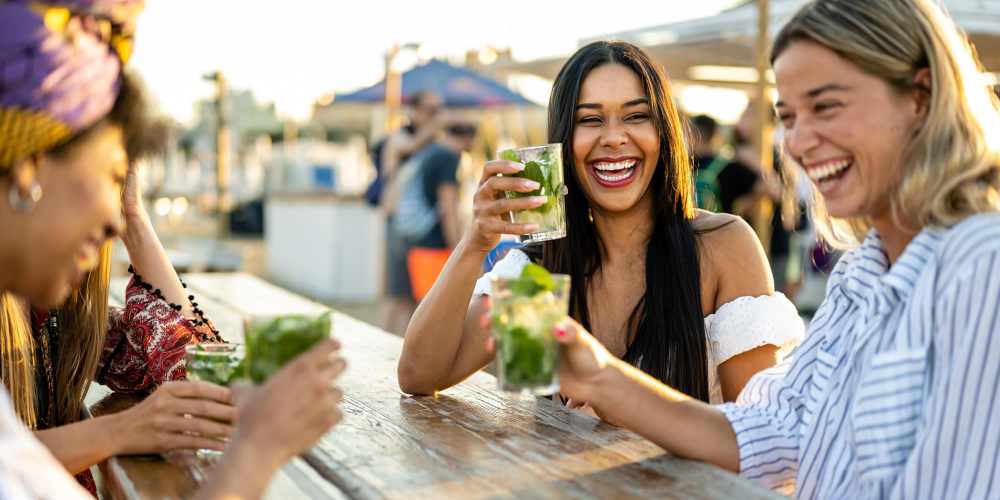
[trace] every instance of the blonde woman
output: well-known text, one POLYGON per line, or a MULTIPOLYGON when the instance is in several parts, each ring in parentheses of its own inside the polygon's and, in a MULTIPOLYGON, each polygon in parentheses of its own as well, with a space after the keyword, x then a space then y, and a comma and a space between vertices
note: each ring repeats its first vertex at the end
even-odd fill
POLYGON ((781 364, 752 378, 735 402, 712 407, 664 385, 610 355, 594 338, 572 323, 556 330, 565 348, 561 374, 562 390, 682 457, 710 462, 772 487, 794 489, 799 498, 993 498, 1000 476, 1000 460, 995 445, 1000 436, 995 420, 1000 414, 1000 179, 1000 119, 992 94, 979 76, 979 67, 965 39, 933 0, 820 0, 808 3, 778 34, 772 54, 779 96, 777 110, 785 129, 784 146, 791 159, 803 166, 820 194, 816 217, 832 240, 852 245, 831 276, 827 296, 811 324, 805 341, 781 364))
MULTIPOLYGON (((157 291, 131 293, 123 316, 155 315, 152 322, 129 322, 134 329, 158 322, 170 327, 152 335, 122 333, 129 339, 112 342, 115 351, 133 349, 137 354, 104 365, 96 377, 132 386, 133 361, 148 360, 144 351, 165 347, 161 362, 144 373, 170 373, 172 343, 186 343, 194 328, 168 322, 179 313, 195 314, 192 304, 169 307, 163 297, 184 296, 170 267, 156 265, 158 244, 135 233, 141 226, 122 227, 122 185, 126 183, 130 121, 121 119, 129 106, 128 86, 120 72, 130 52, 133 22, 142 2, 127 0, 52 0, 48 2, 0 1, 0 46, 5 70, 0 77, 0 242, 0 294, 21 297, 37 309, 59 308, 87 277, 105 281, 106 272, 95 269, 102 246, 121 233, 133 260, 149 280, 167 288, 157 291)), ((168 382, 125 418, 87 420, 32 436, 18 419, 37 409, 29 391, 34 377, 31 334, 5 337, 0 360, 6 387, 0 384, 0 498, 84 498, 89 496, 66 472, 100 459, 94 453, 109 453, 106 443, 129 445, 110 449, 112 453, 155 451, 169 442, 185 447, 200 445, 183 436, 206 422, 206 418, 184 419, 183 413, 236 421, 228 451, 200 493, 203 498, 237 498, 261 496, 270 477, 283 463, 310 446, 339 419, 339 391, 330 388, 345 366, 332 339, 318 345, 236 403, 230 389, 205 382, 168 382)), ((67 419, 77 418, 68 407, 78 404, 95 357, 93 336, 104 332, 88 323, 106 318, 102 312, 86 308, 105 304, 104 297, 86 296, 107 286, 84 286, 85 294, 67 307, 74 319, 60 325, 59 348, 79 363, 77 376, 62 378, 54 403, 67 419)), ((22 304, 7 300, 6 332, 29 329, 22 304)), ((126 197, 126 220, 130 208, 126 197)))

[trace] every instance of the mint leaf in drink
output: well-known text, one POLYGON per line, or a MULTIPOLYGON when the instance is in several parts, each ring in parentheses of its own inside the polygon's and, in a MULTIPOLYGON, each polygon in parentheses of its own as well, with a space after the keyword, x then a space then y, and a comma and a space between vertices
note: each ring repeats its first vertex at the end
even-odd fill
POLYGON ((308 350, 314 345, 329 336, 331 322, 330 311, 316 318, 300 315, 292 315, 282 316, 251 329, 247 338, 248 371, 251 379, 256 383, 261 383, 298 355, 308 350))
POLYGON ((520 158, 517 153, 513 150, 505 150, 500 153, 500 159, 520 163, 520 158))
POLYGON ((545 163, 550 164, 554 163, 556 160, 554 157, 554 149, 550 148, 546 148, 540 153, 539 160, 545 163))
POLYGON ((508 283, 512 293, 516 296, 528 298, 533 297, 539 293, 547 291, 551 291, 555 289, 555 283, 550 273, 542 266, 535 264, 528 264, 522 271, 521 276, 508 283))
POLYGON ((539 183, 539 188, 530 192, 523 193, 521 192, 510 192, 511 196, 517 198, 543 195, 547 184, 545 173, 540 164, 534 161, 530 161, 525 164, 524 170, 512 176, 515 177, 528 179, 539 183))

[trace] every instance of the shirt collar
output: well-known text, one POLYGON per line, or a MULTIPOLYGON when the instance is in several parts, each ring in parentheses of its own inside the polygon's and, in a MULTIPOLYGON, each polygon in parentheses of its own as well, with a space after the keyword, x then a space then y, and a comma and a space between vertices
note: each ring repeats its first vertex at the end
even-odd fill
POLYGON ((911 294, 921 274, 929 262, 934 256, 941 240, 942 230, 935 228, 925 228, 908 244, 903 253, 891 267, 881 238, 876 230, 872 229, 859 249, 858 257, 852 262, 847 272, 846 284, 851 291, 865 296, 875 291, 894 291, 899 299, 904 299, 911 294))

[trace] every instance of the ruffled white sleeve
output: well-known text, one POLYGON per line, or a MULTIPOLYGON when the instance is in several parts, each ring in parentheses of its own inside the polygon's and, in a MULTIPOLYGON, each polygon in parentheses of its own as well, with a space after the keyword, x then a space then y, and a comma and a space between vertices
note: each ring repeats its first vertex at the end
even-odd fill
POLYGON ((805 332, 805 325, 796 308, 783 294, 777 291, 774 295, 754 297, 741 297, 723 305, 713 314, 705 318, 706 331, 713 360, 716 366, 737 355, 764 345, 774 345, 780 348, 782 354, 787 353, 803 339, 805 332))
POLYGON ((515 248, 510 250, 500 261, 495 264, 493 269, 478 279, 475 286, 473 296, 477 297, 481 295, 491 295, 491 291, 492 285, 491 280, 493 276, 504 278, 515 278, 519 276, 524 268, 531 262, 527 254, 520 250, 515 248))

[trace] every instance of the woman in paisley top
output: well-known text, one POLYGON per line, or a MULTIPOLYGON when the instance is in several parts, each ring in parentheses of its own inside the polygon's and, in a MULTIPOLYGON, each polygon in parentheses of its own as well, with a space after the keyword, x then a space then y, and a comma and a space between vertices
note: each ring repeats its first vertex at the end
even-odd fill
MULTIPOLYGON (((121 238, 132 261, 124 308, 108 307, 107 302, 111 255, 111 243, 102 245, 95 271, 89 272, 64 306, 51 311, 33 307, 30 325, 31 343, 20 342, 19 336, 26 335, 30 324, 25 320, 26 303, 7 293, 0 298, 0 338, 15 340, 4 345, 33 345, 32 356, 22 356, 34 365, 33 385, 5 379, 16 402, 33 401, 32 407, 22 404, 21 418, 53 452, 90 492, 97 493, 88 467, 122 451, 161 452, 196 445, 191 437, 169 432, 164 440, 157 440, 151 429, 120 424, 143 420, 141 405, 111 417, 93 418, 89 423, 109 426, 107 432, 79 433, 74 424, 83 418, 83 399, 93 381, 120 392, 153 391, 163 383, 185 379, 183 358, 186 345, 195 342, 217 342, 221 339, 170 265, 142 205, 134 161, 140 154, 143 103, 136 83, 127 75, 112 115, 128 125, 123 127, 130 163, 122 199, 125 230, 121 238)), ((185 419, 184 423, 214 429, 225 436, 229 429, 195 414, 193 419, 185 419)), ((165 391, 156 394, 151 400, 179 404, 165 391)), ((198 446, 221 448, 218 440, 203 440, 198 446)), ((215 410, 231 412, 222 405, 215 410)), ((167 406, 167 415, 177 413, 167 406)))

